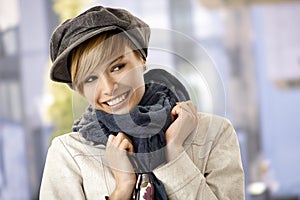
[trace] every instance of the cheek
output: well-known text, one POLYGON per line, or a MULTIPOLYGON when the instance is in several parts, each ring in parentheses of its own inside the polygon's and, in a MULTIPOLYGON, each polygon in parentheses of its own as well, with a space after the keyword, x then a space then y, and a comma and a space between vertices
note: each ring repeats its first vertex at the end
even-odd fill
POLYGON ((126 85, 130 87, 135 90, 141 87, 144 87, 145 83, 144 82, 143 71, 138 69, 136 69, 126 73, 119 81, 119 84, 126 85))
POLYGON ((127 82, 128 86, 130 83, 130 87, 131 87, 133 91, 133 95, 131 99, 132 102, 133 100, 134 105, 138 104, 139 102, 142 98, 144 94, 145 90, 145 84, 143 76, 144 75, 140 73, 136 73, 133 77, 129 78, 127 82))
POLYGON ((84 96, 87 100, 89 103, 93 105, 95 100, 96 93, 94 92, 96 92, 96 88, 92 86, 87 86, 89 87, 84 87, 84 96))

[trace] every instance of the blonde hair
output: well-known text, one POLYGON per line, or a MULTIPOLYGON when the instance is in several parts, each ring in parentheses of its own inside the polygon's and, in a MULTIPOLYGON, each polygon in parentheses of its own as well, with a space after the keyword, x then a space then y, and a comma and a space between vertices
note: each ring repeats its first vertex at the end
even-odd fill
POLYGON ((140 52, 136 48, 132 42, 128 38, 128 37, 121 33, 106 32, 98 36, 94 37, 83 43, 73 50, 71 53, 70 59, 71 63, 70 68, 72 81, 72 85, 74 89, 79 91, 79 93, 84 94, 83 85, 84 81, 90 73, 94 71, 96 67, 100 65, 105 66, 125 53, 125 47, 127 46, 133 50, 138 57, 143 58, 140 52))

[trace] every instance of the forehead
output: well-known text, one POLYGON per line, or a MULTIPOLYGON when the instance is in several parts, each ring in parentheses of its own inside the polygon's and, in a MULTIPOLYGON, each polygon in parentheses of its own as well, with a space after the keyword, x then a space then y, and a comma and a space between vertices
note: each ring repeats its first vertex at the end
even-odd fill
MULTIPOLYGON (((124 51, 120 51, 120 53, 113 56, 111 58, 107 64, 107 66, 108 66, 120 60, 122 60, 130 57, 135 56, 134 52, 130 47, 126 45, 123 50, 124 51)), ((136 56, 135 58, 137 58, 136 56)))

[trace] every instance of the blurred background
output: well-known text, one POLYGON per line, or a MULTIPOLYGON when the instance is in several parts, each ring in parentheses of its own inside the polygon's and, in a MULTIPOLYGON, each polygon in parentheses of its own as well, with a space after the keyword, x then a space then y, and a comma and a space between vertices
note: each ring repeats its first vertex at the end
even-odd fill
MULTIPOLYGON (((47 149, 53 137, 70 131, 74 118, 72 108, 73 93, 66 85, 50 82, 48 74, 50 65, 49 56, 49 39, 56 26, 64 20, 73 16, 94 5, 102 5, 125 8, 148 23, 152 28, 175 31, 192 40, 197 47, 175 37, 172 33, 164 41, 173 52, 184 52, 190 55, 189 60, 195 63, 200 63, 199 72, 205 74, 205 65, 198 54, 199 43, 210 57, 216 70, 205 80, 220 80, 209 82, 211 97, 207 98, 201 92, 192 94, 198 97, 199 111, 209 112, 222 115, 230 119, 237 132, 240 143, 246 179, 247 200, 295 200, 300 198, 300 122, 300 1, 284 0, 158 0, 147 1, 133 0, 128 1, 112 0, 0 0, 0 200, 22 200, 37 199, 47 149), (214 109, 206 109, 211 104, 207 99, 213 102, 214 109)), ((187 79, 193 75, 183 72, 185 63, 170 53, 161 57, 157 51, 150 52, 151 63, 161 63, 166 66, 171 66, 187 79)))

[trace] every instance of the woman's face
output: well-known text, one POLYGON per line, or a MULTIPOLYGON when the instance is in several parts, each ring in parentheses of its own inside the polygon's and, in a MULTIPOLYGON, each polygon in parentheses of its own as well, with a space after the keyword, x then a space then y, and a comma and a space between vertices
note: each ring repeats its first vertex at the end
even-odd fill
POLYGON ((138 105, 144 94, 145 90, 144 77, 143 79, 145 61, 139 57, 128 47, 125 48, 125 53, 121 56, 112 61, 109 65, 103 66, 97 66, 95 70, 84 80, 83 91, 84 96, 95 109, 101 110, 107 113, 114 114, 123 114, 127 113, 131 110, 138 105))

